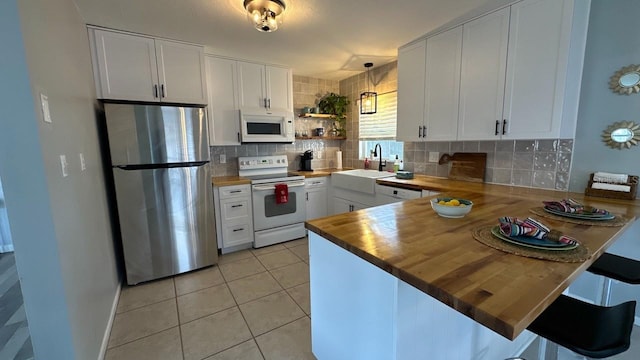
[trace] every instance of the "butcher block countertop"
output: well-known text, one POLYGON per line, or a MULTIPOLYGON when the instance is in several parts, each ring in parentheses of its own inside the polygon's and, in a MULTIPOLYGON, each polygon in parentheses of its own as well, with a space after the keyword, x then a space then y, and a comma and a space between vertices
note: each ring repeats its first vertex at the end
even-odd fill
POLYGON ((440 218, 431 208, 428 197, 313 220, 306 223, 307 228, 350 252, 435 298, 452 308, 509 339, 514 339, 635 221, 640 212, 640 202, 599 198, 586 198, 581 194, 438 179, 424 176, 411 180, 378 180, 379 184, 399 183, 421 189, 436 190, 453 196, 472 200, 474 204, 471 212, 462 219, 440 218), (623 215, 630 220, 622 227, 612 227, 579 225, 538 217, 545 224, 579 240, 588 247, 592 257, 583 263, 567 263, 541 260, 509 254, 484 245, 472 238, 472 230, 480 226, 497 225, 498 216, 513 216, 523 218, 534 215, 529 212, 530 208, 542 206, 541 200, 560 199, 571 197, 592 206, 606 209, 616 214, 623 215))
POLYGON ((215 186, 225 186, 240 185, 251 184, 250 179, 238 176, 214 176, 216 177, 212 177, 212 185, 215 186))
POLYGON ((327 169, 322 169, 310 171, 288 171, 289 175, 298 175, 305 176, 305 178, 322 177, 332 176, 330 175, 334 172, 336 172, 343 171, 353 169, 351 168, 345 168, 339 169, 333 168, 329 168, 327 169))

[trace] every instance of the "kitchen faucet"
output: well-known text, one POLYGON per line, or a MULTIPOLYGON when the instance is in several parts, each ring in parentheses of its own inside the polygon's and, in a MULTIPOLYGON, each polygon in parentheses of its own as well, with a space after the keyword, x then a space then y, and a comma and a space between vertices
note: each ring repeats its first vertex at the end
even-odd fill
POLYGON ((380 153, 379 162, 378 171, 382 171, 383 170, 383 166, 386 166, 386 161, 383 160, 382 157, 382 148, 380 144, 378 143, 374 146, 373 155, 374 157, 378 156, 376 149, 380 148, 380 153), (384 161, 384 163, 382 162, 384 161))

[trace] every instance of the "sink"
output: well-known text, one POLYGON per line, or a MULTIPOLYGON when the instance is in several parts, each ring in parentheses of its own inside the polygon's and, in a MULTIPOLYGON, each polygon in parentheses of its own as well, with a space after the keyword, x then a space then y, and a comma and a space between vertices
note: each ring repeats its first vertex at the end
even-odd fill
POLYGON ((332 173, 332 177, 331 182, 332 186, 370 194, 375 194, 375 187, 376 179, 388 177, 392 177, 396 174, 390 172, 373 170, 357 169, 349 170, 332 173))

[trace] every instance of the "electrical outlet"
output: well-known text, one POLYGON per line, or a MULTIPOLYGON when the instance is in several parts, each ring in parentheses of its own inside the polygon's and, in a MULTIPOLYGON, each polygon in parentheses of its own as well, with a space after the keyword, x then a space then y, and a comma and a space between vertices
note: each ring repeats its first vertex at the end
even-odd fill
POLYGON ((41 93, 40 95, 41 101, 41 105, 43 116, 43 121, 48 123, 52 123, 49 106, 48 98, 45 94, 41 93))
POLYGON ((83 153, 79 153, 80 165, 81 171, 85 171, 86 169, 86 164, 85 159, 83 153))
POLYGON ((68 176, 68 172, 67 170, 68 164, 66 159, 66 155, 60 155, 60 159, 62 175, 63 177, 67 177, 68 176))
POLYGON ((225 164, 226 162, 226 154, 220 154, 219 158, 220 162, 220 164, 225 164))
POLYGON ((439 152, 429 152, 429 156, 428 161, 431 162, 438 162, 439 160, 439 152))

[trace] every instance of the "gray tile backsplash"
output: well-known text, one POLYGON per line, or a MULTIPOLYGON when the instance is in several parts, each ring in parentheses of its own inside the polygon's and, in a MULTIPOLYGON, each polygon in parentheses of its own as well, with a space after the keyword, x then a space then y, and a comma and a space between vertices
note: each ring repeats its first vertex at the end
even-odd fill
POLYGON ((428 155, 430 151, 446 152, 487 152, 487 165, 485 181, 491 183, 530 187, 564 190, 568 190, 573 144, 573 139, 542 139, 538 140, 461 141, 449 142, 417 142, 413 143, 405 142, 404 148, 405 154, 405 169, 420 174, 447 177, 450 166, 428 162, 428 155))

